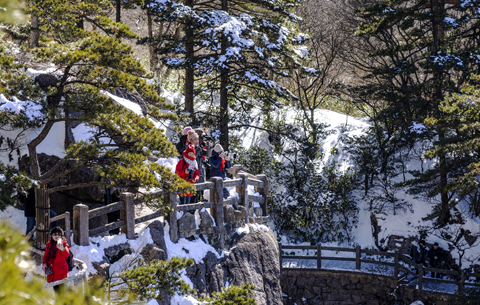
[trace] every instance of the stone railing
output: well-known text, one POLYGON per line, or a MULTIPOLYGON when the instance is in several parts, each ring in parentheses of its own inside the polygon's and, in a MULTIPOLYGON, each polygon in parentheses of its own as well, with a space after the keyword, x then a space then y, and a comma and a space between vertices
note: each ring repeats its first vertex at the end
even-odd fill
POLYGON ((388 252, 365 249, 362 249, 358 246, 354 248, 334 247, 329 247, 318 244, 314 246, 283 245, 279 242, 279 250, 280 270, 298 270, 299 268, 283 268, 283 259, 299 259, 316 260, 316 268, 301 268, 307 270, 329 270, 322 267, 322 260, 337 261, 346 261, 355 262, 355 273, 361 272, 362 267, 362 263, 387 266, 393 268, 392 277, 398 279, 410 275, 417 280, 416 284, 420 292, 423 288, 423 284, 425 280, 440 283, 453 284, 458 286, 458 291, 462 292, 465 286, 476 286, 477 284, 466 281, 472 277, 476 278, 480 277, 480 273, 467 273, 462 270, 459 271, 424 267, 422 264, 417 264, 408 257, 398 252, 388 252), (326 256, 322 254, 322 250, 340 252, 355 252, 355 257, 333 256, 326 256), (315 255, 284 255, 283 250, 313 250, 315 255), (454 280, 429 277, 425 276, 426 272, 430 272, 452 276, 454 280), (385 260, 379 260, 378 257, 388 258, 385 260))
POLYGON ((150 194, 163 195, 171 206, 171 212, 167 215, 157 212, 136 219, 132 193, 121 193, 120 201, 101 207, 90 210, 87 205, 81 204, 74 206, 73 214, 74 243, 84 246, 89 245, 89 237, 120 228, 122 232, 126 234, 127 239, 135 239, 135 225, 149 220, 163 216, 168 220, 170 228, 170 238, 172 242, 177 242, 179 238, 187 238, 195 234, 203 234, 218 237, 218 247, 223 248, 225 239, 225 231, 243 226, 247 223, 264 223, 268 222, 267 197, 269 190, 268 181, 266 175, 259 175, 255 176, 241 171, 241 166, 237 166, 232 169, 235 179, 225 181, 219 177, 214 177, 207 182, 195 184, 197 192, 204 191, 210 191, 210 200, 191 204, 179 205, 177 193, 170 193, 159 191, 150 194), (121 219, 93 229, 89 229, 89 219, 120 210, 121 219), (223 199, 223 188, 235 187, 239 197, 223 199), (196 227, 195 216, 187 211, 199 211, 201 222, 198 230, 196 227), (260 196, 249 195, 247 186, 253 186, 260 196), (258 203, 257 207, 252 203, 258 203), (210 209, 210 214, 206 209, 210 209))

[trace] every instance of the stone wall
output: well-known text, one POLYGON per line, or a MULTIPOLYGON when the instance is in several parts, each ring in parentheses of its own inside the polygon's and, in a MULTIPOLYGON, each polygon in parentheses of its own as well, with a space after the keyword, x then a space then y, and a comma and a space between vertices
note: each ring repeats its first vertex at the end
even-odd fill
POLYGON ((303 269, 294 270, 288 269, 283 269, 281 273, 281 284, 284 295, 284 305, 292 305, 296 303, 298 305, 308 304, 323 305, 391 305, 396 304, 401 305, 405 304, 408 305, 417 300, 423 301, 425 305, 445 305, 450 304, 451 296, 446 294, 431 293, 424 291, 420 292, 413 287, 405 286, 398 286, 398 280, 392 277, 386 276, 367 274, 346 271, 303 269))

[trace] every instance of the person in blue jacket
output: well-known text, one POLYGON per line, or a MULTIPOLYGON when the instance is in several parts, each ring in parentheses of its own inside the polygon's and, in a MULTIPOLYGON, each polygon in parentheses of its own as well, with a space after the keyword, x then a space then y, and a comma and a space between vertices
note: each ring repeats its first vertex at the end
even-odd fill
MULTIPOLYGON (((230 157, 224 153, 223 148, 220 144, 216 144, 212 152, 212 156, 209 159, 209 163, 211 167, 211 177, 220 177, 224 180, 227 178, 225 173, 227 169, 231 167, 230 157)), ((223 190, 224 195, 224 199, 228 198, 229 194, 225 187, 223 190)))

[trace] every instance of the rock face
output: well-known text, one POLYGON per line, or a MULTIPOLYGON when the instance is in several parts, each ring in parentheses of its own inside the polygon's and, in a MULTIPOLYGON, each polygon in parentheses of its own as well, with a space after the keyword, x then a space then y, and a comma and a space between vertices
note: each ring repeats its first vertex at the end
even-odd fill
POLYGON ((227 239, 228 248, 233 249, 228 256, 220 259, 210 252, 205 256, 202 263, 197 264, 187 269, 187 275, 191 280, 200 295, 210 294, 216 291, 220 291, 227 281, 231 284, 236 285, 241 285, 249 282, 255 286, 254 296, 258 305, 277 305, 282 304, 282 293, 280 284, 279 253, 277 241, 272 231, 265 232, 253 226, 249 226, 250 234, 233 232, 227 239))
POLYGON ((230 243, 233 249, 227 259, 225 263, 229 272, 228 276, 230 284, 239 285, 249 282, 255 286, 255 298, 258 304, 282 304, 282 293, 280 283, 279 252, 277 241, 272 231, 265 232, 262 230, 255 231, 251 225, 249 234, 242 234, 234 233, 231 237, 230 243))

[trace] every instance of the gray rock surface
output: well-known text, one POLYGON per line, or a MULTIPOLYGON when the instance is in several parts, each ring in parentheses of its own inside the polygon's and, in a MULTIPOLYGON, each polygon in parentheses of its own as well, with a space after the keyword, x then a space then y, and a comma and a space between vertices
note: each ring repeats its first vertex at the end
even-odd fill
POLYGON ((202 229, 207 230, 213 227, 213 221, 208 211, 204 210, 200 210, 199 213, 201 221, 199 225, 199 228, 202 229))
POLYGON ((280 284, 279 251, 277 242, 275 236, 271 230, 265 232, 262 230, 256 230, 250 225, 250 234, 242 234, 234 233, 231 237, 230 243, 233 249, 227 259, 225 263, 228 272, 228 279, 231 284, 238 285, 244 284, 248 282, 255 286, 254 295, 258 305, 274 305, 282 304, 282 293, 280 284))
POLYGON ((152 238, 152 239, 157 247, 167 253, 166 245, 164 235, 164 227, 162 222, 158 220, 156 220, 149 224, 150 231, 152 238))
POLYGON ((195 220, 195 216, 192 214, 188 212, 184 212, 183 216, 178 220, 178 225, 179 237, 182 238, 188 237, 194 234, 195 234, 196 227, 195 220))
POLYGON ((167 259, 167 255, 165 251, 152 244, 149 244, 144 247, 140 253, 143 257, 146 263, 149 263, 154 260, 165 260, 167 259))

